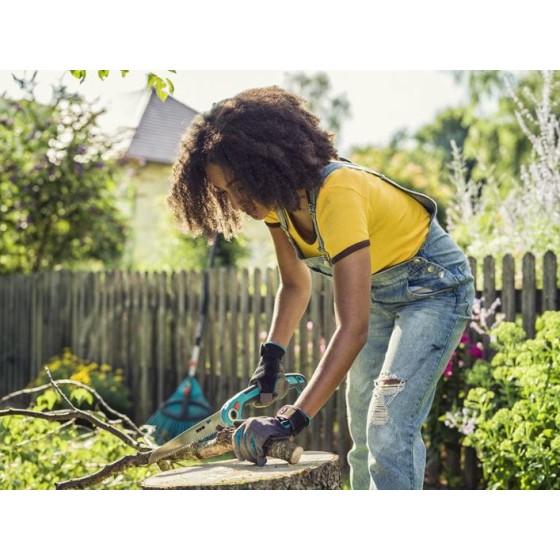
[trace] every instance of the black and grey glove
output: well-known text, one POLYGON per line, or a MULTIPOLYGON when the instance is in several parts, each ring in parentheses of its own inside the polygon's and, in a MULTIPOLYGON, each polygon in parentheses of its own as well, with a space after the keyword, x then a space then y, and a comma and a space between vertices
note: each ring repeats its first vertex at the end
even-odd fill
POLYGON ((272 440, 281 439, 292 439, 310 424, 310 418, 300 409, 291 405, 285 405, 277 412, 276 417, 253 417, 243 421, 234 422, 237 428, 233 435, 233 446, 236 457, 241 461, 246 460, 263 467, 267 462, 266 454, 267 446, 272 440))
POLYGON ((249 386, 254 385, 258 385, 261 394, 259 402, 253 404, 257 407, 264 407, 268 405, 277 398, 285 395, 287 387, 284 378, 283 364, 282 362, 285 352, 283 348, 274 343, 269 342, 262 345, 260 351, 260 359, 255 371, 249 382, 249 386))

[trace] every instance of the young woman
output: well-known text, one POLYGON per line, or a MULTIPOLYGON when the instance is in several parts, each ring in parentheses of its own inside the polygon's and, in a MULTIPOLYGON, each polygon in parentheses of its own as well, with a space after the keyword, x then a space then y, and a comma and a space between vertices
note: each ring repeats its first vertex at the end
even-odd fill
POLYGON ((273 240, 281 279, 267 341, 261 348, 261 358, 250 383, 260 385, 264 405, 281 390, 283 353, 311 298, 311 270, 332 278, 336 329, 310 381, 293 406, 283 406, 274 417, 254 417, 242 423, 233 435, 236 457, 262 465, 266 462, 265 449, 270 439, 292 437, 303 431, 348 374, 346 395, 349 427, 353 445, 348 457, 352 489, 422 489, 426 454, 420 430, 431 407, 437 383, 469 319, 474 295, 473 281, 467 259, 436 220, 436 202, 423 194, 412 192, 376 172, 339 159, 330 134, 320 128, 318 119, 305 109, 305 100, 276 86, 248 90, 214 105, 210 111, 197 117, 183 139, 175 166, 169 202, 183 229, 190 234, 212 236, 218 231, 231 238, 240 229, 242 213, 266 222, 273 240))

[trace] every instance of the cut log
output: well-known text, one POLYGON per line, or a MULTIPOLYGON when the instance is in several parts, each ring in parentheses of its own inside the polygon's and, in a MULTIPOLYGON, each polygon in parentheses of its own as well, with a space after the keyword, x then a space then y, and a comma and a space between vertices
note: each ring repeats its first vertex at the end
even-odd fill
POLYGON ((331 453, 315 451, 304 451, 298 463, 293 466, 279 459, 269 458, 265 466, 259 467, 249 462, 241 462, 236 459, 214 462, 162 472, 144 480, 141 485, 143 489, 162 490, 259 490, 341 490, 341 475, 339 459, 337 455, 331 453))

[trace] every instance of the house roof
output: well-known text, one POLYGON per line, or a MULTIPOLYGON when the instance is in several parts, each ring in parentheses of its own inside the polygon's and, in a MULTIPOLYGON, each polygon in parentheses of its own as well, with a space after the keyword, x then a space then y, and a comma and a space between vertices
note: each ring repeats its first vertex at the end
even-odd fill
POLYGON ((139 159, 150 162, 172 164, 175 160, 182 135, 193 119, 197 112, 171 96, 167 97, 163 102, 152 89, 148 102, 133 136, 125 157, 139 159))

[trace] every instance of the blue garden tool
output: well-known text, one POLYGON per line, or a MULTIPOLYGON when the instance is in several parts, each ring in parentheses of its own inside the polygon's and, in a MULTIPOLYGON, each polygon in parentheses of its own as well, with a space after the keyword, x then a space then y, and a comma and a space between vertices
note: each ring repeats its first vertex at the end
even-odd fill
MULTIPOLYGON (((195 335, 195 340, 189 363, 188 375, 180 384, 171 396, 159 406, 158 410, 143 424, 155 427, 153 435, 156 442, 160 445, 168 441, 208 416, 212 410, 210 404, 204 395, 201 386, 195 377, 197 369, 206 320, 209 296, 208 291, 208 272, 203 273, 203 286, 200 316, 195 335)), ((207 266, 208 270, 212 269, 219 246, 220 235, 216 235, 210 250, 207 266)))

